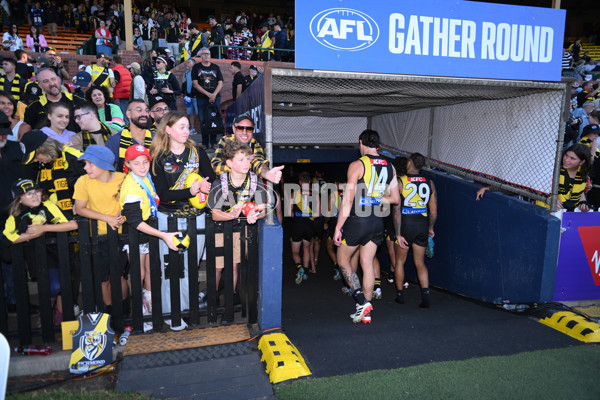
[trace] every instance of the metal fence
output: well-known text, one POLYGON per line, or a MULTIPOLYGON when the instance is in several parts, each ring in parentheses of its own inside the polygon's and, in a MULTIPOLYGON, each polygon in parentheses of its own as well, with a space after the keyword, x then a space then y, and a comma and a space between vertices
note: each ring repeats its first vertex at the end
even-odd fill
MULTIPOLYGON (((13 317, 6 313, 3 277, 0 273, 0 332, 8 336, 18 335, 21 345, 31 344, 34 336, 41 335, 43 342, 54 342, 56 332, 60 331, 60 326, 54 326, 47 255, 48 246, 55 246, 57 251, 63 313, 63 321, 75 320, 74 305, 79 304, 85 313, 104 311, 105 306, 102 298, 99 254, 101 246, 108 246, 108 261, 110 272, 112 309, 111 314, 112 326, 116 332, 122 332, 126 325, 131 325, 134 331, 143 332, 143 322, 153 322, 153 332, 162 332, 164 319, 171 319, 173 326, 178 326, 184 317, 191 328, 199 328, 216 325, 220 314, 223 324, 229 324, 237 317, 251 324, 257 323, 258 275, 258 233, 257 224, 249 225, 242 220, 240 225, 234 226, 232 220, 223 223, 224 243, 222 247, 215 247, 215 225, 211 217, 206 215, 206 229, 196 229, 195 217, 188 217, 188 233, 190 240, 187 265, 183 265, 184 259, 183 254, 169 249, 168 260, 170 268, 181 270, 187 269, 189 278, 189 288, 181 288, 179 279, 170 279, 171 313, 162 313, 161 262, 158 249, 160 238, 149 236, 150 258, 150 276, 152 291, 152 315, 143 316, 139 247, 140 236, 137 229, 121 234, 109 228, 106 235, 97 235, 97 221, 78 218, 78 230, 73 232, 61 232, 52 237, 42 236, 34 240, 31 246, 26 243, 14 244, 10 247, 16 296, 16 330, 13 317), (122 264, 119 259, 119 253, 124 243, 129 245, 129 267, 130 305, 122 300, 121 286, 122 264), (236 305, 234 299, 233 248, 233 232, 240 232, 241 261, 238 285, 241 303, 236 305), (215 257, 224 256, 225 266, 222 276, 223 288, 218 294, 216 283, 215 257), (28 271, 35 267, 37 296, 29 294, 28 271), (32 324, 32 319, 37 323, 36 316, 30 317, 30 304, 37 301, 39 309, 39 328, 32 324), (180 290, 189 290, 189 309, 181 310, 180 290), (206 307, 200 307, 199 294, 201 285, 206 289, 206 307), (205 249, 198 249, 197 235, 205 235, 205 249), (202 263, 201 254, 206 250, 206 263, 202 263), (225 298, 219 306, 219 294, 225 298)), ((168 223, 169 231, 177 231, 177 219, 169 216, 168 223)), ((148 223, 156 229, 158 224, 154 217, 148 223)))

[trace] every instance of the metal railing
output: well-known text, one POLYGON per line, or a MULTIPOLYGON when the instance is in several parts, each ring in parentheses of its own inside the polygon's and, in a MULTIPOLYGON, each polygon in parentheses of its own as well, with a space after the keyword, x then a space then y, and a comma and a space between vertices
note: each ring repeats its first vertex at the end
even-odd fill
MULTIPOLYGON (((152 315, 143 315, 139 246, 140 235, 137 230, 130 229, 128 233, 121 234, 109 228, 106 235, 97 235, 97 221, 78 218, 78 231, 58 233, 52 236, 42 236, 29 243, 12 244, 10 248, 16 298, 16 330, 6 310, 3 277, 0 273, 0 331, 7 336, 19 336, 21 345, 31 344, 34 336, 41 335, 43 342, 55 342, 55 334, 61 327, 54 325, 47 254, 49 246, 54 246, 57 251, 63 314, 63 321, 75 320, 74 305, 79 304, 85 313, 104 311, 105 307, 102 296, 99 253, 102 246, 108 246, 112 306, 111 315, 111 324, 116 332, 121 333, 126 325, 131 325, 135 332, 143 332, 143 322, 152 322, 154 332, 162 332, 164 319, 171 319, 173 326, 178 326, 181 318, 185 318, 191 328, 217 325, 218 315, 222 316, 222 324, 230 324, 237 315, 251 325, 257 323, 258 275, 258 233, 257 224, 249 225, 243 220, 236 227, 231 220, 223 223, 224 241, 222 247, 215 247, 215 225, 210 215, 206 215, 206 229, 197 229, 195 216, 188 217, 188 233, 191 242, 187 250, 187 265, 183 265, 184 259, 183 254, 169 249, 168 260, 170 268, 180 270, 187 269, 189 280, 189 288, 181 288, 179 279, 170 279, 170 313, 163 313, 161 287, 162 279, 158 237, 149 236, 150 276, 152 291, 152 315), (123 302, 121 290, 122 263, 119 258, 121 249, 126 242, 129 246, 129 276, 131 313, 126 309, 129 304, 123 302), (238 283, 241 304, 235 304, 234 298, 233 249, 233 231, 240 231, 241 262, 238 283), (216 282, 215 257, 224 256, 225 260, 222 276, 224 304, 219 306, 216 282), (206 257, 206 279, 191 279, 199 276, 204 248, 198 249, 197 235, 205 235, 206 257), (37 297, 29 294, 28 268, 36 268, 37 297), (32 327, 29 304, 32 300, 38 304, 40 327, 32 327), (189 290, 189 309, 181 310, 180 290, 189 290), (200 284, 206 287, 206 308, 200 308, 199 296, 200 284)), ((168 222, 169 232, 177 231, 177 218, 169 217, 168 222)), ((159 225, 154 217, 146 221, 155 228, 159 225)))

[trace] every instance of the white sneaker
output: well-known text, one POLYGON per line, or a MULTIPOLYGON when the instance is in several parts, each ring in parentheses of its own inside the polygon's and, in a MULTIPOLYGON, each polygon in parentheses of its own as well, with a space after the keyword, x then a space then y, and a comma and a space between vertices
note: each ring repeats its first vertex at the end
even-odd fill
POLYGON ((144 322, 143 325, 143 329, 144 333, 148 332, 153 330, 153 326, 152 322, 144 322))
POLYGON ((370 314, 373 308, 370 302, 366 302, 365 304, 359 305, 361 304, 356 304, 356 312, 350 315, 350 317, 353 321, 354 323, 358 323, 363 321, 363 319, 365 319, 364 323, 370 323, 370 314), (368 318, 364 318, 368 316, 368 318))
POLYGON ((147 308, 149 313, 152 313, 152 300, 151 291, 150 291, 143 289, 143 299, 147 308))
POLYGON ((382 293, 381 288, 377 288, 373 293, 373 298, 378 300, 381 299, 382 299, 382 293))
POLYGON ((186 329, 188 326, 186 322, 182 319, 181 320, 181 325, 175 327, 173 326, 172 325, 171 319, 167 319, 164 321, 168 326, 169 324, 170 329, 174 331, 180 331, 186 329))

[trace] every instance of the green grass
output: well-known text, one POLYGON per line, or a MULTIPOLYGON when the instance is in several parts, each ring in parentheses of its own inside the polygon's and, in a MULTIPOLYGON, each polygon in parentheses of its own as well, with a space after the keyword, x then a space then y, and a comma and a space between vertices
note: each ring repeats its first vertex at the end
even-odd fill
POLYGON ((275 386, 275 393, 279 400, 298 399, 341 399, 345 400, 360 399, 496 399, 500 400, 517 399, 559 399, 596 400, 600 399, 600 346, 592 343, 566 348, 538 351, 506 356, 487 357, 458 361, 434 363, 399 369, 373 371, 352 375, 315 379, 305 379, 275 386))
POLYGON ((92 392, 74 391, 69 391, 62 389, 56 389, 18 394, 7 397, 7 400, 20 400, 29 399, 52 400, 56 399, 65 400, 135 400, 147 400, 149 396, 143 396, 136 393, 121 393, 114 391, 107 391, 105 390, 92 392))

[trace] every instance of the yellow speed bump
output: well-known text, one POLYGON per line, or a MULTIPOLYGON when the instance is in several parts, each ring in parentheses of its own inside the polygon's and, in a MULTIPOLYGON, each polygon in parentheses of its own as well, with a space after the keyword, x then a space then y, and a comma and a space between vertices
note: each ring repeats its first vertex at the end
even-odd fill
POLYGON ((260 337, 258 348, 262 354, 261 361, 266 364, 266 371, 269 376, 271 383, 277 383, 291 379, 295 379, 303 376, 312 375, 304 360, 295 346, 290 341, 286 335, 282 333, 273 333, 260 337))
POLYGON ((568 335, 582 342, 600 342, 600 325, 572 312, 566 311, 561 311, 553 314, 552 316, 538 320, 542 323, 568 335))

